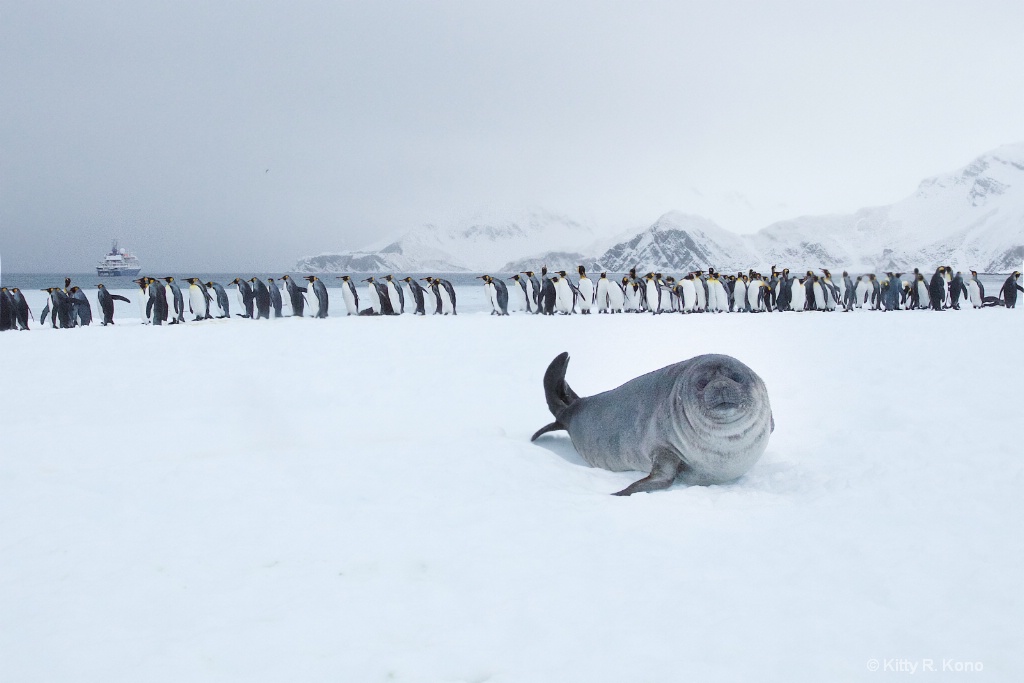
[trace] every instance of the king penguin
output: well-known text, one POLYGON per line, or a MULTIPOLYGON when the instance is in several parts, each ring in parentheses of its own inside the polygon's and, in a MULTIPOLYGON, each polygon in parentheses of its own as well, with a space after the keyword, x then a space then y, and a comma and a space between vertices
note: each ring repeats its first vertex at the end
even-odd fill
POLYGON ((303 317, 305 300, 303 296, 306 292, 306 288, 297 285, 289 275, 284 275, 280 278, 285 282, 285 285, 292 310, 292 317, 303 317))
POLYGON ((229 283, 229 286, 234 285, 237 287, 237 294, 238 300, 244 311, 244 314, 235 314, 240 317, 253 319, 254 305, 254 297, 252 289, 249 283, 237 277, 229 283))
POLYGON ((316 300, 317 305, 312 317, 322 319, 328 317, 329 301, 329 297, 327 289, 322 280, 314 275, 310 275, 303 278, 310 284, 306 287, 312 290, 316 300))
POLYGON ((283 299, 281 293, 280 288, 274 278, 268 278, 268 289, 271 306, 274 311, 274 317, 279 318, 283 317, 282 311, 283 305, 283 299))
POLYGON ((68 295, 71 300, 72 306, 72 316, 74 324, 80 326, 86 326, 91 324, 92 320, 92 314, 91 305, 86 295, 77 285, 68 289, 68 295))
POLYGON ((525 305, 525 309, 527 313, 532 313, 531 299, 529 289, 528 280, 519 274, 515 274, 508 279, 518 283, 513 288, 521 291, 524 297, 525 305))
POLYGON ((270 319, 271 295, 270 290, 264 282, 256 277, 252 277, 249 281, 252 288, 255 307, 255 319, 270 319))
POLYGON ((189 304, 190 312, 195 316, 193 321, 195 322, 211 318, 210 311, 210 306, 211 296, 205 286, 198 278, 193 277, 185 279, 189 284, 188 295, 189 293, 189 304))
POLYGON ((393 275, 389 274, 385 276, 385 283, 392 306, 396 314, 404 314, 404 294, 400 286, 393 280, 393 275))
POLYGON ((205 287, 209 290, 213 290, 213 295, 211 295, 211 302, 217 309, 215 318, 222 319, 230 317, 230 308, 229 299, 226 290, 220 283, 210 281, 205 283, 205 287))
POLYGON ((594 300, 594 286, 592 281, 587 277, 585 269, 583 265, 577 266, 579 280, 576 286, 580 296, 579 305, 581 314, 590 314, 592 304, 594 300))
POLYGON ((118 300, 130 303, 130 300, 124 296, 112 294, 108 291, 104 284, 98 282, 97 286, 97 298, 103 317, 101 325, 105 326, 109 324, 114 324, 114 301, 118 300))
POLYGON ((413 301, 415 305, 414 315, 425 315, 425 310, 426 290, 416 280, 411 277, 407 276, 400 281, 405 282, 413 301))
POLYGON ((1002 300, 1006 308, 1015 308, 1017 297, 1017 291, 1024 292, 1024 288, 1019 283, 1022 274, 1021 271, 1014 271, 1005 281, 1001 289, 1001 294, 1002 300))
POLYGON ((342 282, 342 297, 346 307, 347 315, 359 315, 359 299, 357 290, 354 283, 349 275, 337 276, 342 282))
POLYGON ((10 294, 14 303, 15 319, 18 326, 21 330, 29 330, 29 321, 32 317, 31 311, 26 299, 20 289, 16 287, 10 290, 10 294))
POLYGON ((167 288, 171 290, 173 306, 173 313, 170 324, 177 324, 185 322, 184 315, 184 304, 182 292, 175 282, 173 277, 169 276, 162 279, 167 283, 167 288))

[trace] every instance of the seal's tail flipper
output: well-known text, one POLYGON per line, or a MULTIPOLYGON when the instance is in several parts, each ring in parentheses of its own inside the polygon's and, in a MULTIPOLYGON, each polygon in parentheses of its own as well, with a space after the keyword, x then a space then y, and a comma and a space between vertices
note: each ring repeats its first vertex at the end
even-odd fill
POLYGON ((567 428, 559 422, 556 421, 543 427, 532 435, 531 439, 531 443, 544 434, 549 432, 561 430, 565 430, 567 428))
POLYGON ((552 414, 558 418, 563 410, 580 398, 568 385, 565 381, 565 376, 569 359, 569 352, 563 352, 554 359, 546 370, 543 380, 546 402, 552 414))

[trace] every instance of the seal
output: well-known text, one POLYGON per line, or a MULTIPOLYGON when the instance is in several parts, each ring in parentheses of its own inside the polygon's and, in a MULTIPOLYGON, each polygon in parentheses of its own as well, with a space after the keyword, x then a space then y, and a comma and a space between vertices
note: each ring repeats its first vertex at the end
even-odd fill
POLYGON ((581 399, 564 380, 570 356, 565 351, 550 363, 543 380, 547 405, 557 420, 535 432, 531 441, 548 432, 566 429, 578 453, 590 465, 613 471, 637 470, 651 473, 615 495, 626 495, 669 488, 677 479, 693 486, 726 483, 744 474, 762 456, 775 425, 763 380, 743 363, 730 356, 713 354, 697 356, 638 377, 612 390, 581 399))

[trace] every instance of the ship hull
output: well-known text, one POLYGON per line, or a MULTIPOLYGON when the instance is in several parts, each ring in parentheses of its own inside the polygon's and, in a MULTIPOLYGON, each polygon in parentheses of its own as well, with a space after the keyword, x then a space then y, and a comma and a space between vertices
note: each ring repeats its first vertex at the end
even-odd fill
POLYGON ((133 268, 111 268, 97 267, 97 275, 100 277, 110 277, 137 276, 141 271, 141 267, 133 268))

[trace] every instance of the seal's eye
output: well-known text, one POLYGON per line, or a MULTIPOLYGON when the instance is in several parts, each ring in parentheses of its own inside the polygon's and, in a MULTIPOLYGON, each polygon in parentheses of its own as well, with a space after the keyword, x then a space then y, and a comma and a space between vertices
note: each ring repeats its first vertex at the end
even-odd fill
POLYGON ((701 379, 697 384, 697 388, 699 391, 703 391, 706 387, 708 383, 708 381, 705 377, 705 379, 701 379))

